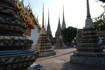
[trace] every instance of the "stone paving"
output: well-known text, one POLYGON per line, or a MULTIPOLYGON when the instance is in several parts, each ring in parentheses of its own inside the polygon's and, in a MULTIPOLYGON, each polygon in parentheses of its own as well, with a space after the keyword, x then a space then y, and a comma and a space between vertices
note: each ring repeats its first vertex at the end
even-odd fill
POLYGON ((91 66, 78 64, 74 64, 70 62, 70 55, 74 54, 72 53, 77 49, 71 48, 67 49, 61 49, 55 50, 57 54, 56 55, 47 57, 39 58, 36 60, 37 61, 35 62, 40 64, 49 70, 105 70, 105 69, 104 65, 103 67, 99 66, 91 66))

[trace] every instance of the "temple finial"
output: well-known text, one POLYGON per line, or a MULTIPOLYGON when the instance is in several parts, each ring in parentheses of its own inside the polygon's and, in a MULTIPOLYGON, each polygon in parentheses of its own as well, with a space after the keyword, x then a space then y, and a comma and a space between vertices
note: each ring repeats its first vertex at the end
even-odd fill
POLYGON ((64 4, 63 7, 63 23, 65 21, 64 14, 64 4))
POLYGON ((50 21, 49 12, 49 8, 48 10, 48 20, 47 31, 47 35, 49 38, 50 40, 52 37, 52 32, 50 26, 50 21))
POLYGON ((60 17, 59 15, 58 27, 59 33, 60 31, 59 35, 61 35, 61 26, 60 21, 60 17))
POLYGON ((85 28, 94 28, 94 26, 93 22, 91 18, 89 6, 89 0, 87 0, 87 17, 85 23, 85 28))
POLYGON ((64 12, 64 4, 63 7, 63 17, 62 21, 63 19, 62 24, 62 29, 65 29, 66 27, 65 19, 64 12))
POLYGON ((59 14, 58 23, 58 27, 60 24, 60 16, 59 14))
POLYGON ((48 10, 48 29, 50 29, 50 24, 49 13, 49 8, 48 10))
POLYGON ((44 4, 43 2, 43 7, 42 12, 43 10, 42 15, 42 28, 44 28, 44 4))
POLYGON ((89 0, 87 0, 87 17, 90 18, 91 17, 90 12, 89 4, 89 0))

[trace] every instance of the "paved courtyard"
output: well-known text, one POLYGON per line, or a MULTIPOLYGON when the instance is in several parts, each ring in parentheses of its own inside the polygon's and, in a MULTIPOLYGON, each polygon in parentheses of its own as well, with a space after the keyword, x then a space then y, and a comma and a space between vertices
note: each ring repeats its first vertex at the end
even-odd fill
POLYGON ((56 55, 47 57, 39 58, 36 60, 37 61, 35 62, 40 64, 49 70, 105 70, 105 69, 104 65, 103 67, 98 66, 100 67, 95 66, 91 66, 76 64, 74 64, 70 62, 70 55, 74 54, 72 53, 77 49, 71 48, 67 49, 59 49, 54 51, 56 51, 56 55))

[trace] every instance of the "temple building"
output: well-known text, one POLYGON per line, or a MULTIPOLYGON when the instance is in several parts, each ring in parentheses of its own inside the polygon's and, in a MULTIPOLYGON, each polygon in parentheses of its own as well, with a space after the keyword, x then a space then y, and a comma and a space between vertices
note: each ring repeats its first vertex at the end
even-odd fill
POLYGON ((23 0, 22 1, 16 0, 0 0, 0 70, 25 70, 37 59, 38 55, 38 51, 32 50, 30 48, 32 45, 33 41, 28 37, 24 35, 23 35, 26 30, 26 29, 30 28, 28 29, 34 29, 34 25, 37 25, 38 26, 36 18, 33 14, 31 8, 26 6, 24 6, 23 1, 23 0))
POLYGON ((44 24, 44 4, 43 6, 42 19, 42 28, 40 33, 39 38, 37 42, 36 48, 39 52, 39 57, 44 57, 54 55, 57 53, 53 50, 55 49, 52 49, 52 46, 49 38, 46 31, 44 24))
POLYGON ((65 18, 64 13, 64 5, 63 7, 63 17, 62 21, 63 19, 62 24, 62 30, 66 28, 65 18))
POLYGON ((47 31, 47 35, 51 41, 52 35, 52 33, 50 25, 50 21, 49 14, 49 10, 48 13, 48 20, 47 31))
POLYGON ((82 31, 82 35, 81 40, 76 47, 77 51, 73 52, 75 53, 70 57, 71 62, 73 63, 77 63, 90 65, 94 65, 95 67, 95 65, 100 66, 101 65, 105 65, 105 52, 103 51, 104 47, 100 45, 103 45, 101 44, 97 35, 97 33, 93 24, 93 22, 91 18, 89 6, 89 0, 85 0, 87 1, 87 17, 85 22, 85 26, 82 31))

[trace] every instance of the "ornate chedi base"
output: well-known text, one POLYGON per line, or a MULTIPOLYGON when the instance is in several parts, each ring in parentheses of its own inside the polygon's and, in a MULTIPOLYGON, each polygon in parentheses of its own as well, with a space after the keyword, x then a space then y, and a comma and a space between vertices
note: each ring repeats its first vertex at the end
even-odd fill
POLYGON ((29 50, 30 47, 28 47, 32 45, 32 39, 31 41, 28 37, 24 36, 0 36, 0 49, 1 47, 0 52, 0 70, 17 70, 15 69, 20 70, 26 70, 27 68, 28 67, 37 59, 39 52, 34 50, 29 50))
POLYGON ((47 36, 47 34, 40 34, 38 41, 38 43, 36 49, 40 50, 39 51, 39 57, 45 57, 55 55, 57 53, 53 50, 55 49, 51 49, 52 47, 50 41, 47 36))
POLYGON ((76 46, 77 51, 75 51, 73 55, 72 55, 70 60, 72 61, 70 62, 84 64, 90 65, 94 65, 99 66, 99 65, 103 66, 104 65, 105 67, 105 52, 103 51, 104 49, 105 48, 100 45, 102 45, 99 41, 95 28, 93 22, 91 18, 89 7, 89 0, 87 0, 87 16, 85 26, 83 30, 82 37, 81 38, 81 42, 78 43, 77 48, 76 46))
POLYGON ((1 47, 0 51, 9 50, 20 50, 29 49, 32 44, 32 39, 31 41, 28 37, 24 36, 0 36, 0 49, 1 47))
POLYGON ((95 29, 83 29, 83 35, 81 39, 81 43, 78 44, 76 48, 78 50, 74 52, 74 53, 70 58, 70 59, 72 63, 76 63, 90 65, 95 65, 97 66, 102 65, 100 66, 104 65, 105 65, 105 52, 103 52, 103 47, 99 45, 101 44, 98 43, 98 39, 95 32, 95 29))
POLYGON ((55 55, 55 52, 52 48, 51 42, 46 32, 46 30, 44 26, 44 6, 43 6, 42 19, 42 29, 37 43, 36 48, 38 51, 39 49, 39 57, 44 57, 48 56, 55 55))
POLYGON ((56 43, 55 47, 56 46, 55 48, 57 49, 61 49, 65 47, 64 44, 63 40, 61 35, 57 38, 56 43))
POLYGON ((105 65, 105 52, 100 53, 102 52, 98 53, 94 52, 75 52, 74 55, 73 54, 70 58, 71 62, 76 63, 89 65, 100 66, 101 64, 101 66, 105 65))
POLYGON ((35 61, 38 56, 38 52, 36 52, 32 50, 15 50, 13 51, 0 51, 0 70, 26 70, 27 68, 28 67, 35 61))
MULTIPOLYGON (((30 50, 31 47, 33 42, 31 39, 23 35, 26 29, 27 29, 29 25, 28 23, 30 22, 26 22, 27 17, 29 20, 30 16, 29 18, 30 15, 31 17, 30 21, 32 19, 32 12, 31 15, 30 14, 28 11, 33 12, 29 10, 31 9, 26 8, 28 7, 23 6, 23 2, 18 0, 0 0, 0 70, 25 70, 37 59, 38 53, 36 50, 30 50), (28 16, 26 13, 28 12, 28 16)), ((34 20, 35 22, 35 19, 34 20)))

